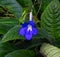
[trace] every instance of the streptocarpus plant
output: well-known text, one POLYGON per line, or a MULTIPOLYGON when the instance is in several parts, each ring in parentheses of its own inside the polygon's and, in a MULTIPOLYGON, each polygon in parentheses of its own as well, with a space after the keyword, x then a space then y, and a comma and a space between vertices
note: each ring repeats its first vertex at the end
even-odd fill
MULTIPOLYGON (((53 18, 56 17, 55 14, 54 10, 56 10, 57 11, 55 7, 57 7, 57 9, 59 9, 58 3, 59 4, 59 1, 58 0, 53 0, 51 4, 50 2, 48 3, 49 4, 47 8, 52 9, 53 11, 49 11, 45 9, 46 8, 46 6, 44 6, 44 12, 43 11, 42 12, 40 11, 40 8, 41 8, 41 4, 43 4, 43 2, 42 1, 49 1, 49 0, 41 0, 42 3, 40 4, 40 1, 39 0, 34 0, 34 2, 32 2, 32 0, 0 0, 0 4, 1 4, 1 6, 4 6, 4 9, 6 9, 7 8, 8 12, 3 12, 4 10, 1 12, 5 14, 5 17, 4 16, 2 17, 3 19, 0 18, 0 29, 1 29, 0 32, 4 32, 2 33, 3 34, 1 38, 2 38, 0 42, 0 57, 38 57, 39 56, 40 57, 40 52, 39 51, 40 51, 40 48, 43 42, 44 43, 45 42, 51 43, 53 45, 58 43, 55 42, 55 37, 54 37, 49 34, 49 32, 47 30, 51 30, 51 28, 49 28, 46 30, 47 26, 44 27, 45 29, 41 29, 41 27, 42 25, 39 25, 43 23, 43 27, 45 23, 46 25, 51 25, 49 24, 49 21, 48 24, 47 24, 47 22, 45 22, 46 20, 44 19, 45 15, 48 20, 48 21, 51 20, 51 18, 50 19, 48 19, 48 16, 53 18), (31 16, 32 18, 30 18, 30 20, 28 21, 29 17, 28 15, 29 15, 30 10, 32 9, 34 11, 32 11, 33 12, 33 16, 31 16), (28 11, 24 13, 24 11, 23 10, 27 9, 28 11), (21 4, 21 3, 23 3, 23 2, 21 2, 21 1, 25 1, 24 4, 21 4), (9 16, 14 15, 15 17, 12 18, 12 17, 9 16), (43 20, 44 22, 41 23, 40 21, 43 20), (24 22, 28 21, 26 25, 24 22), (52 15, 50 16, 50 12, 53 12, 51 13, 52 15), (42 17, 41 20, 40 20, 41 15, 42 15, 42 17), (44 13, 44 15, 42 14, 41 13, 43 12, 44 13), (48 11, 48 16, 46 15, 48 11), (37 22, 36 19, 40 22, 37 22), (22 26, 21 23, 24 25, 22 26), (37 3, 39 1, 39 4, 37 3), (54 7, 51 7, 51 6, 54 6, 54 7), (38 9, 38 11, 35 10, 38 9), (45 13, 45 10, 46 10, 46 13, 45 13), (31 4, 30 2, 32 2, 31 4), (25 5, 27 5, 27 7, 25 5), (33 8, 31 8, 33 6, 33 8), (20 9, 20 7, 22 8, 20 9), (37 33, 37 31, 39 32, 37 33), (17 2, 20 1, 20 2, 17 2), (28 4, 25 4, 28 3, 28 4), (21 21, 18 21, 21 20, 21 21), (55 1, 57 1, 55 2, 55 1), (31 5, 33 5, 31 6, 31 5), (11 8, 13 8, 11 9, 11 8), (23 11, 23 13, 22 12, 23 11), (37 14, 37 13, 39 13, 37 14), (22 15, 24 15, 22 16, 22 15), (21 17, 23 17, 21 18, 21 17), (6 19, 6 18, 8 18, 6 19), (32 19, 34 19, 32 20, 32 19), (33 21, 35 21, 33 22, 33 21), (3 29, 3 28, 5 28, 3 29), (3 30, 1 31, 1 30, 3 30), (5 31, 5 30, 7 30, 5 31), (29 41, 29 40, 31 40, 29 41), (19 3, 20 3, 20 4, 19 3), (49 3, 50 3, 50 4, 49 3), (21 4, 21 5, 20 4, 21 4), (19 5, 20 5, 20 6, 19 5), (37 5, 38 5, 38 6, 37 5), (37 6, 37 7, 36 6, 37 6), (39 8, 39 9, 38 8, 39 8), (23 14, 24 13, 24 14, 23 14), (54 13, 54 14, 53 14, 54 13), (53 16, 53 17, 52 16, 53 16), (3 17, 4 17, 4 18, 3 17), (14 18, 14 19, 13 19, 14 18), (20 18, 20 19, 19 19, 20 18), (25 19, 24 18, 25 18, 25 19), (24 19, 24 20, 23 20, 24 19), (45 27, 46 27, 46 28, 45 27)), ((60 20, 58 18, 60 18, 59 13, 57 14, 57 19, 60 20)), ((55 27, 55 21, 52 22, 54 23, 53 27, 55 27)), ((44 51, 44 53, 47 56, 44 51)), ((60 10, 57 10, 60 11, 60 10)), ((42 47, 45 48, 45 47, 42 47)), ((41 9, 41 10, 43 10, 41 9)), ((54 20, 56 19, 56 18, 54 20)), ((56 36, 56 35, 54 34, 56 36)), ((43 6, 42 6, 43 7, 43 6)), ((57 13, 57 12, 56 12, 57 13)), ((53 20, 53 19, 52 20, 53 20)), ((52 23, 51 23, 52 24, 52 23)), ((59 25, 60 26, 60 25, 59 25)), ((54 28, 55 29, 55 28, 54 28)), ((54 33, 54 32, 53 32, 54 33)), ((59 39, 58 39, 59 40, 59 39)), ((43 49, 42 49, 43 50, 43 49)), ((48 49, 47 49, 48 50, 48 49)), ((49 49, 50 50, 50 49, 49 49)))

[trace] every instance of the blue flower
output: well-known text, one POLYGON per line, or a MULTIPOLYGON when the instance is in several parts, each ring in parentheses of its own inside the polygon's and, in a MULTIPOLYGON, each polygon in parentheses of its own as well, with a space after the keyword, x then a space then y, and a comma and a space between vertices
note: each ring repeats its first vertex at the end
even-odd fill
POLYGON ((19 30, 19 34, 26 37, 24 38, 27 40, 31 40, 33 35, 36 35, 37 34, 37 30, 35 26, 35 23, 32 21, 30 21, 27 23, 22 24, 22 28, 19 30))

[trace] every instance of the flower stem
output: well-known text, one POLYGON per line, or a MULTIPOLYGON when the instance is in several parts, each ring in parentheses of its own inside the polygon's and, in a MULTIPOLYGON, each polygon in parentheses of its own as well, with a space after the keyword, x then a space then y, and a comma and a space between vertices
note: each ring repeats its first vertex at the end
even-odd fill
POLYGON ((29 21, 32 21, 32 12, 30 12, 30 17, 29 21))

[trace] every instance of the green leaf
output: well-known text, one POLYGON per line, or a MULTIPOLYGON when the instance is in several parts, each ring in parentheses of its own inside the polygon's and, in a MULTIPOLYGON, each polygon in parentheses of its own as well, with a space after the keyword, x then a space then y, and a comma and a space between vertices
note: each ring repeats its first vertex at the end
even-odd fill
POLYGON ((48 5, 52 0, 42 0, 41 11, 43 12, 48 5))
POLYGON ((11 52, 17 49, 14 45, 11 45, 11 44, 7 42, 8 43, 0 43, 0 57, 4 57, 7 53, 11 52))
POLYGON ((29 7, 28 8, 32 6, 32 0, 17 0, 19 4, 20 2, 21 6, 25 7, 29 7))
POLYGON ((14 51, 6 55, 5 57, 35 57, 35 53, 31 50, 17 50, 15 51, 14 51))
POLYGON ((58 0, 53 0, 47 7, 43 13, 41 17, 41 28, 45 29, 48 33, 49 31, 49 34, 53 35, 57 41, 58 45, 60 41, 60 4, 58 0))
POLYGON ((10 18, 0 18, 0 34, 5 34, 9 29, 18 24, 18 20, 10 18))
POLYGON ((8 26, 4 25, 5 24, 0 24, 0 34, 4 34, 12 27, 8 26))
POLYGON ((10 18, 4 17, 6 18, 0 18, 0 24, 2 24, 12 26, 18 25, 18 20, 15 18, 10 18))
POLYGON ((60 55, 60 49, 50 44, 46 43, 44 43, 40 49, 40 52, 46 56, 49 57, 59 57, 60 55))
POLYGON ((22 8, 20 4, 19 6, 19 3, 15 0, 0 0, 0 5, 4 7, 5 9, 7 6, 8 10, 9 11, 15 15, 16 17, 20 17, 20 16, 22 13, 22 8))
POLYGON ((19 25, 18 25, 14 27, 9 30, 4 36, 2 40, 2 42, 6 42, 12 40, 21 39, 25 39, 19 35, 19 30, 21 26, 19 25))

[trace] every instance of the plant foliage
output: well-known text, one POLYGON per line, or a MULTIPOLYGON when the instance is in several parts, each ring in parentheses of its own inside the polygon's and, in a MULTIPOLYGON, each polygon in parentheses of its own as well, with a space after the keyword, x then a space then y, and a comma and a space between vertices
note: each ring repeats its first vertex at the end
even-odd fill
POLYGON ((58 43, 60 42, 59 37, 60 39, 60 15, 59 17, 60 13, 60 4, 58 0, 53 0, 47 7, 43 13, 41 17, 41 27, 47 31, 52 35, 54 36, 58 43))
POLYGON ((59 57, 60 55, 60 1, 58 0, 0 0, 0 57, 43 57, 41 56, 50 57, 59 57), (24 36, 19 35, 19 31, 22 27, 22 25, 24 22, 28 22, 29 18, 29 14, 32 9, 33 16, 33 20, 35 23, 36 27, 38 31, 38 34, 33 36, 32 39, 33 40, 27 41, 24 36))

